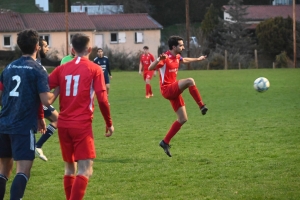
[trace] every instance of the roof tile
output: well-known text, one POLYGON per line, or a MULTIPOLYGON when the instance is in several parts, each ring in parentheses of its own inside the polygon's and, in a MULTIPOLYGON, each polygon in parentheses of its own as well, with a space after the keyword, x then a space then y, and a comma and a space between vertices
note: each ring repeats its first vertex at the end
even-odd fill
POLYGON ((19 13, 11 12, 6 12, 4 13, 0 13, 0 31, 3 32, 18 32, 26 28, 21 17, 19 13))
MULTIPOLYGON (((247 7, 246 13, 247 12, 248 14, 244 17, 248 20, 250 20, 261 21, 270 18, 279 17, 277 16, 282 16, 283 18, 287 18, 289 15, 292 19, 293 15, 293 6, 287 5, 250 5, 245 7, 247 7)), ((300 21, 300 5, 296 5, 295 7, 296 13, 299 13, 296 16, 296 20, 299 21, 300 21)), ((226 5, 222 7, 226 10, 230 9, 231 6, 230 5, 226 5)))

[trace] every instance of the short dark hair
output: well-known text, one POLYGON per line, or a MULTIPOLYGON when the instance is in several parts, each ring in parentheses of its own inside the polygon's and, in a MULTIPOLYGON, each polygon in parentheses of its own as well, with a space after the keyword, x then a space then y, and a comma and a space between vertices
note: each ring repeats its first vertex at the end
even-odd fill
POLYGON ((27 54, 31 55, 34 53, 37 43, 38 45, 39 40, 39 36, 37 31, 33 29, 26 29, 22 31, 20 31, 17 35, 17 43, 23 54, 27 54))
POLYGON ((144 46, 143 49, 149 49, 149 47, 148 46, 144 46))
POLYGON ((177 46, 179 44, 178 41, 183 40, 183 38, 179 36, 170 36, 168 40, 169 51, 170 50, 172 50, 173 46, 177 46))
POLYGON ((100 50, 104 51, 103 50, 102 48, 101 48, 97 48, 97 52, 100 50))
POLYGON ((77 33, 74 35, 73 36, 71 40, 72 45, 76 53, 83 53, 87 46, 90 41, 90 38, 86 35, 81 33, 77 33))

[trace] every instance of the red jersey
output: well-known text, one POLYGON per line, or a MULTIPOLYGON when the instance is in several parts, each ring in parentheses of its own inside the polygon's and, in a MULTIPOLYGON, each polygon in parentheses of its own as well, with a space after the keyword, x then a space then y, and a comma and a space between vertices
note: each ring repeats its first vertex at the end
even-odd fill
POLYGON ((155 59, 154 56, 150 53, 146 54, 146 55, 143 53, 140 58, 140 62, 142 63, 144 73, 148 71, 148 67, 149 67, 152 61, 153 63, 155 59))
POLYGON ((180 54, 175 55, 177 56, 172 55, 170 51, 168 51, 164 54, 167 54, 167 58, 163 60, 160 61, 157 65, 155 69, 159 69, 160 71, 160 87, 174 83, 177 79, 177 74, 179 66, 179 62, 182 61, 182 58, 180 54))
POLYGON ((100 67, 86 58, 77 57, 73 59, 73 60, 55 68, 55 69, 49 76, 49 85, 51 89, 59 86, 60 88, 59 102, 60 106, 60 113, 58 119, 58 127, 65 128, 76 128, 81 127, 88 125, 92 122, 94 107, 94 94, 96 93, 102 114, 106 121, 108 126, 111 126, 110 112, 107 101, 107 108, 104 104, 107 113, 103 113, 102 109, 100 104, 102 100, 98 99, 101 93, 105 92, 105 95, 101 95, 107 100, 106 89, 102 68, 98 68, 100 67))

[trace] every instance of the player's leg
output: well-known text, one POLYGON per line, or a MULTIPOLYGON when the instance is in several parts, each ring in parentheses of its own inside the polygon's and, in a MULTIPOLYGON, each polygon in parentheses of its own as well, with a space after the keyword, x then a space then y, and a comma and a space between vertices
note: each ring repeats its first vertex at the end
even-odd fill
POLYGON ((48 108, 44 106, 43 105, 44 110, 44 114, 45 118, 49 120, 51 122, 47 127, 46 133, 41 136, 36 144, 36 148, 35 151, 37 156, 43 160, 46 161, 48 160, 46 156, 44 154, 42 148, 43 144, 53 135, 57 128, 58 113, 53 106, 51 106, 48 108))
POLYGON ((178 85, 180 89, 182 92, 186 89, 189 88, 189 91, 191 95, 195 101, 198 105, 200 109, 202 114, 205 115, 208 110, 203 102, 199 91, 195 84, 195 82, 193 78, 188 78, 186 79, 182 79, 178 81, 178 85))
POLYGON ((32 130, 28 130, 30 134, 22 135, 12 135, 10 136, 12 144, 12 152, 13 158, 16 162, 16 175, 12 183, 10 191, 11 199, 20 199, 23 197, 27 183, 30 177, 30 173, 35 155, 35 136, 32 130))
POLYGON ((12 156, 11 145, 9 135, 5 134, 0 134, 0 199, 4 199, 4 197, 6 189, 6 184, 12 172, 13 166, 13 161, 12 156))
POLYGON ((104 74, 106 87, 107 95, 107 99, 109 95, 110 86, 110 82, 109 75, 108 74, 104 74))
POLYGON ((183 99, 181 95, 182 91, 180 89, 178 85, 178 81, 161 90, 163 91, 162 92, 162 93, 165 98, 169 99, 170 102, 174 111, 177 115, 177 119, 172 125, 162 141, 161 141, 159 145, 163 148, 166 154, 171 158, 170 147, 169 145, 171 140, 176 134, 180 129, 183 124, 187 121, 187 117, 184 100, 183 99))
POLYGON ((66 198, 67 199, 69 200, 71 195, 72 188, 75 180, 76 167, 76 163, 74 162, 65 162, 65 166, 64 183, 64 187, 66 198))
POLYGON ((70 198, 70 200, 79 200, 83 199, 88 183, 89 179, 93 172, 93 159, 88 159, 84 160, 78 160, 77 167, 78 165, 78 172, 74 182, 70 198))
POLYGON ((149 97, 153 97, 152 87, 151 86, 150 82, 152 78, 154 72, 152 71, 148 71, 147 73, 145 83, 146 81, 146 86, 148 89, 148 93, 149 97))
POLYGON ((76 166, 74 156, 74 151, 72 139, 69 129, 65 128, 58 128, 58 134, 62 157, 65 163, 65 169, 64 178, 63 182, 66 199, 70 199, 71 193, 72 188, 74 183, 76 170, 76 166))
POLYGON ((78 169, 78 172, 75 179, 71 193, 71 195, 70 200, 81 199, 82 199, 85 193, 88 183, 89 179, 92 174, 93 170, 93 160, 96 156, 96 154, 92 130, 92 126, 91 124, 81 129, 73 129, 72 131, 72 135, 77 138, 76 139, 76 144, 74 144, 74 159, 78 161, 77 165, 78 169))
POLYGON ((151 97, 149 95, 149 84, 147 84, 147 74, 144 70, 143 74, 143 78, 145 83, 145 97, 147 98, 151 97))

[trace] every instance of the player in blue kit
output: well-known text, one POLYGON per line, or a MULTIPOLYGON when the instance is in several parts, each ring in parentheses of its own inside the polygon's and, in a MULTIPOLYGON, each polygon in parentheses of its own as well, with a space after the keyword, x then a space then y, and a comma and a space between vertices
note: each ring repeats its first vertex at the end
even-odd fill
POLYGON ((45 132, 46 126, 43 114, 42 104, 46 106, 50 106, 54 99, 54 95, 49 92, 48 75, 43 66, 36 62, 36 55, 39 49, 38 39, 39 40, 38 33, 32 29, 27 29, 18 33, 17 39, 17 43, 23 54, 20 58, 7 65, 0 76, 0 90, 1 104, 2 108, 0 114, 0 199, 4 199, 5 190, 7 181, 11 174, 13 169, 13 161, 16 161, 16 175, 12 182, 10 190, 10 199, 20 199, 23 197, 27 183, 30 177, 30 173, 35 155, 35 132, 40 131, 45 132))
MULTIPOLYGON (((44 154, 42 148, 43 144, 53 135, 57 128, 58 113, 55 108, 51 105, 50 106, 50 107, 43 106, 44 112, 44 117, 50 121, 50 124, 47 126, 46 133, 42 135, 36 143, 36 147, 35 152, 38 157, 44 161, 46 161, 48 160, 46 156, 44 154)), ((48 51, 49 50, 47 41, 41 38, 40 37, 39 42, 40 49, 38 53, 38 57, 36 61, 41 64, 41 58, 46 58, 46 54, 48 51)))
POLYGON ((94 63, 95 63, 101 66, 103 71, 105 80, 107 95, 109 95, 110 83, 110 79, 112 79, 112 75, 111 74, 109 61, 108 57, 104 56, 104 53, 102 48, 98 48, 97 50, 97 54, 98 56, 94 59, 94 63))

